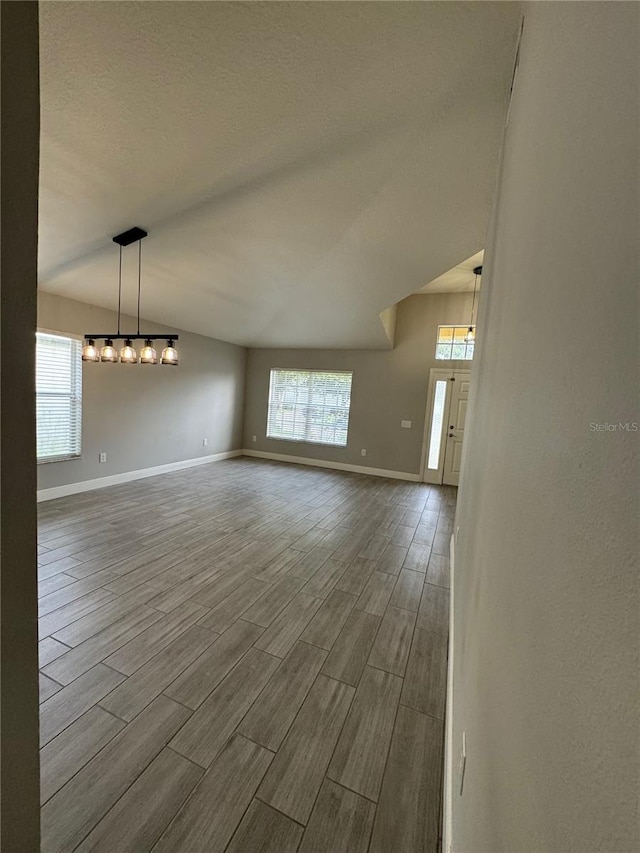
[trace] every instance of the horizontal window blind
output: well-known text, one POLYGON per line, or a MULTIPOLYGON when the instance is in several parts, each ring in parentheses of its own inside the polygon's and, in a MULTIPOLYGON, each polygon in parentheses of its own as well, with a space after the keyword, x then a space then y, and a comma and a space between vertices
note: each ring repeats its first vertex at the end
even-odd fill
POLYGON ((267 436, 271 438, 339 446, 346 446, 347 441, 352 379, 352 372, 341 371, 335 372, 323 371, 271 369, 267 430, 267 436))
POLYGON ((79 457, 81 452, 82 400, 82 377, 81 340, 51 333, 37 332, 36 337, 36 410, 37 432, 37 461, 55 461, 79 457))

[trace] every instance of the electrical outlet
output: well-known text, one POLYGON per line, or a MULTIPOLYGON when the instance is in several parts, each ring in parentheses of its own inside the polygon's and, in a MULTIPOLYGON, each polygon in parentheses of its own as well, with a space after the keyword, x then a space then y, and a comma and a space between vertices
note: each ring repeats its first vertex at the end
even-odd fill
POLYGON ((208 440, 207 438, 203 438, 202 442, 202 446, 204 447, 208 446, 208 440))
POLYGON ((107 455, 106 452, 100 452, 99 455, 99 463, 106 463, 107 459, 107 455))
POLYGON ((401 423, 401 428, 409 429, 412 428, 412 421, 408 420, 402 420, 401 423))
POLYGON ((466 732, 463 731, 462 736, 462 742, 459 763, 460 791, 461 796, 463 792, 464 778, 466 766, 466 732))
POLYGON ((367 455, 367 450, 365 449, 361 449, 361 456, 364 457, 367 455))
POLYGON ((257 438, 257 436, 256 435, 252 435, 252 442, 256 442, 257 438))

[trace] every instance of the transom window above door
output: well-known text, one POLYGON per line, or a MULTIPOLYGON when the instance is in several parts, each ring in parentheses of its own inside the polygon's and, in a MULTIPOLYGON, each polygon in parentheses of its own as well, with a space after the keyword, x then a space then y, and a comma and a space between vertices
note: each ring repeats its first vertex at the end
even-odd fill
POLYGON ((475 340, 475 326, 465 326, 439 325, 438 331, 435 356, 437 360, 452 360, 456 361, 469 360, 473 359, 475 340))
POLYGON ((349 371, 323 371, 288 369, 272 369, 270 375, 269 401, 266 437, 287 440, 346 447, 347 441, 352 379, 353 374, 349 371))

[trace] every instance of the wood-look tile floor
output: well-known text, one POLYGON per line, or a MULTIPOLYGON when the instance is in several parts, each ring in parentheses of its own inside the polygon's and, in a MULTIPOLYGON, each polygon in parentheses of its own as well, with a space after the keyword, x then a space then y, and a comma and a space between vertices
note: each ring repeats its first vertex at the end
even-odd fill
POLYGON ((455 489, 240 458, 44 503, 40 507, 39 584, 40 602, 42 849, 44 853, 80 851, 202 853, 432 853, 439 845, 448 621, 448 548, 455 506, 455 489))

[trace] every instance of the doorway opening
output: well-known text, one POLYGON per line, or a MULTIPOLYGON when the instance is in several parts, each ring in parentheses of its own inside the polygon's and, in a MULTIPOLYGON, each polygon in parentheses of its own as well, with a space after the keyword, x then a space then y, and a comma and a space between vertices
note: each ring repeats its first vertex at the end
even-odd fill
POLYGON ((454 370, 432 369, 430 374, 426 426, 423 447, 423 482, 458 486, 470 380, 470 370, 454 370))

